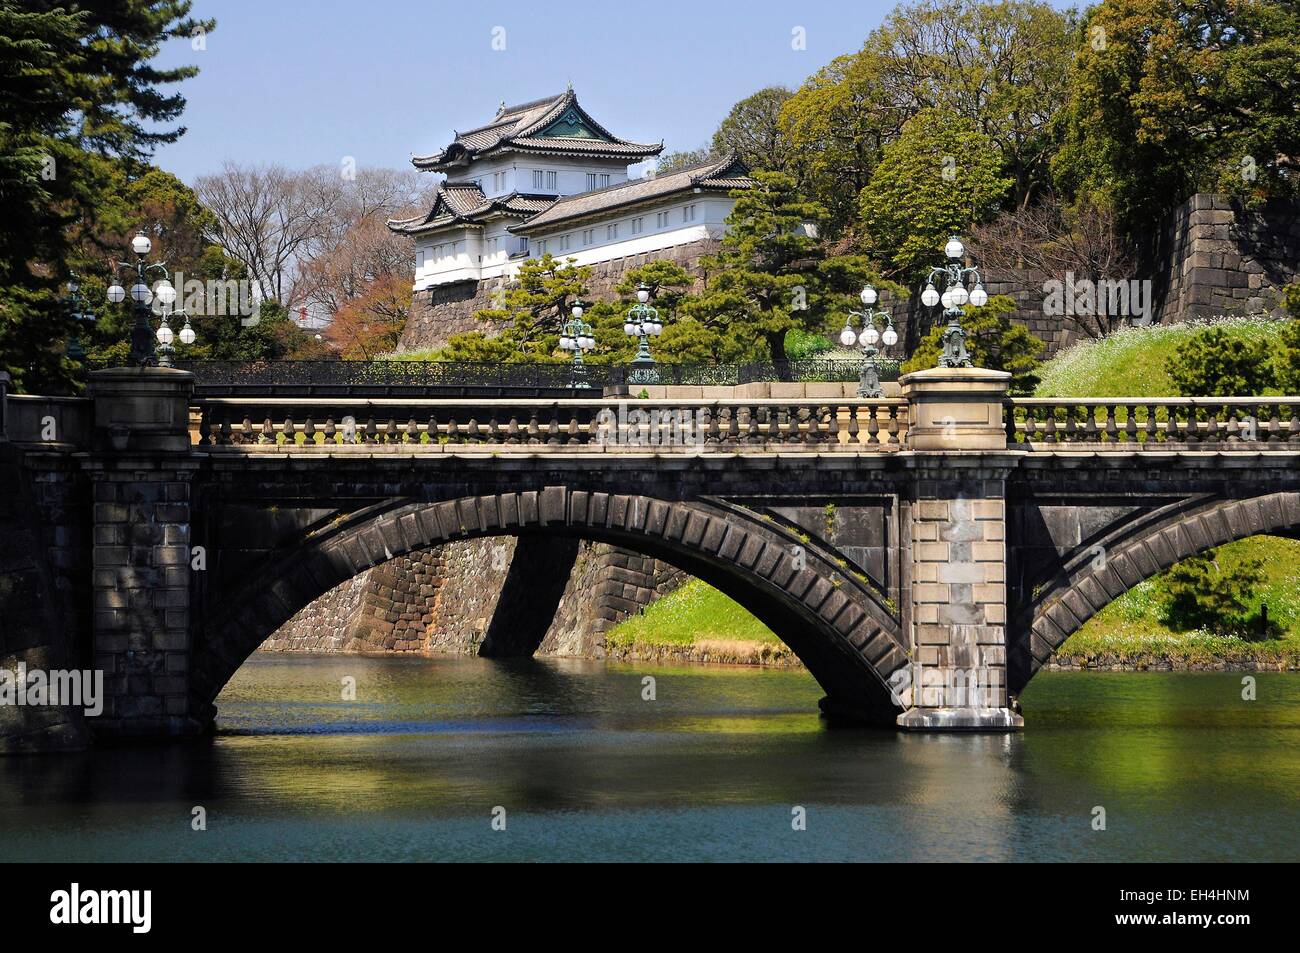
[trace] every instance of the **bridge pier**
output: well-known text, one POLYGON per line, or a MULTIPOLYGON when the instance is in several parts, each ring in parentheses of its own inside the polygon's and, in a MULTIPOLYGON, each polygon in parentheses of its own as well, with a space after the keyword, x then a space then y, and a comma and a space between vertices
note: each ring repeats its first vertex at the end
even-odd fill
POLYGON ((198 464, 190 455, 188 412, 194 377, 186 372, 160 368, 109 369, 91 374, 89 390, 95 404, 91 459, 86 462, 93 486, 92 644, 94 667, 104 672, 105 709, 93 726, 98 737, 198 734, 209 720, 190 710, 189 671, 191 648, 191 481, 198 464))
POLYGON ((900 381, 915 414, 911 433, 913 484, 905 523, 910 529, 905 563, 911 576, 903 613, 910 644, 910 664, 891 677, 891 689, 906 709, 896 720, 903 729, 1006 731, 1023 727, 1023 718, 1013 710, 1008 695, 1006 637, 1007 615, 1006 482, 1019 451, 1007 451, 1001 413, 1011 374, 975 368, 939 368, 906 375, 900 381))

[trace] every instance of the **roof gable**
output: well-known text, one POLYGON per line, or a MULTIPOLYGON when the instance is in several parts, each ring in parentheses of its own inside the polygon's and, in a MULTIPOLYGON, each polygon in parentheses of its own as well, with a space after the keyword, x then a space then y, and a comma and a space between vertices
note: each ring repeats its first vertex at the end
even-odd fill
POLYGON ((664 145, 636 143, 614 136, 583 109, 571 88, 563 94, 511 107, 501 106, 491 122, 464 132, 457 132, 452 143, 438 153, 411 158, 416 168, 429 171, 444 171, 455 168, 463 168, 475 160, 507 151, 626 159, 632 161, 660 153, 664 145))
POLYGON ((608 141, 608 136, 597 132, 587 120, 583 111, 574 104, 564 111, 561 115, 535 134, 538 139, 562 137, 567 138, 573 138, 594 139, 608 141))

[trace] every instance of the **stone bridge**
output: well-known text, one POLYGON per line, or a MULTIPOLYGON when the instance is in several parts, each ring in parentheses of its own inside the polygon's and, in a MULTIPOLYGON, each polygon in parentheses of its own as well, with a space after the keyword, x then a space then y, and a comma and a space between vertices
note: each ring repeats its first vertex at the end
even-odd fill
POLYGON ((1300 531, 1300 398, 1055 400, 1007 398, 1008 374, 978 369, 939 369, 906 375, 895 398, 846 398, 840 385, 802 387, 803 397, 736 397, 733 390, 700 389, 650 400, 594 396, 556 400, 234 396, 196 398, 187 372, 150 368, 96 372, 87 399, 0 396, 0 657, 9 668, 102 670, 107 701, 97 718, 68 705, 2 709, 0 733, 8 750, 73 746, 126 736, 197 735, 211 728, 221 687, 264 639, 316 597, 372 566, 449 541, 505 534, 533 540, 600 540, 667 561, 723 590, 773 628, 825 689, 828 717, 914 729, 1008 730, 1022 726, 1017 696, 1062 642, 1112 599, 1183 557, 1249 535, 1300 531))

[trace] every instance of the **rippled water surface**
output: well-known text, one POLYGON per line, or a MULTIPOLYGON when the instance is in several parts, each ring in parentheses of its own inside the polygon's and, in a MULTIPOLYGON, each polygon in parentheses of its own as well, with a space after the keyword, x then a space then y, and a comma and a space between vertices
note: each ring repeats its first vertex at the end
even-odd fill
POLYGON ((1226 673, 1044 673, 1022 699, 1028 730, 1015 736, 906 735, 888 731, 828 729, 817 714, 818 686, 803 672, 714 667, 652 667, 560 660, 378 659, 271 656, 250 660, 221 695, 217 737, 198 743, 96 751, 85 755, 0 759, 0 857, 5 859, 170 860, 680 859, 685 860, 1294 860, 1300 857, 1300 676, 1257 674, 1257 701, 1242 701, 1241 675, 1226 673), (207 831, 190 830, 193 807, 206 808, 207 831), (344 678, 356 678, 357 701, 340 700, 344 678), (506 831, 490 828, 495 807, 505 808, 506 831), (1106 831, 1091 829, 1096 806, 1106 809, 1106 831), (794 808, 806 810, 807 830, 792 830, 794 808), (643 700, 645 676, 655 678, 655 701, 643 700))

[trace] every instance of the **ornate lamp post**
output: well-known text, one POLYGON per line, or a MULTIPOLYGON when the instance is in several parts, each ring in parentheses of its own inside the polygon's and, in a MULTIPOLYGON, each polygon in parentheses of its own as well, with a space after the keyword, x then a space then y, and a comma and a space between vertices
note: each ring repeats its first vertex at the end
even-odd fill
POLYGON ((655 361, 649 349, 649 337, 661 335, 663 328, 657 309, 649 303, 651 296, 651 288, 643 282, 637 289, 637 303, 632 306, 627 313, 623 330, 629 336, 639 338, 638 351, 631 365, 632 369, 628 379, 629 383, 644 384, 658 384, 660 380, 655 361))
POLYGON ((175 350, 172 342, 177 339, 184 345, 193 344, 197 336, 190 324, 189 317, 181 308, 172 309, 165 304, 161 311, 161 322, 156 334, 158 358, 158 365, 162 367, 173 367, 172 356, 175 350), (169 323, 169 319, 176 316, 184 317, 184 323, 179 332, 174 332, 169 323))
POLYGON ((571 309, 571 319, 562 326, 559 346, 564 350, 572 352, 572 388, 588 387, 583 359, 583 353, 595 348, 592 325, 583 320, 584 302, 576 299, 571 309))
POLYGON ((872 310, 878 298, 878 293, 869 283, 861 291, 859 297, 865 307, 863 311, 850 311, 850 315, 860 318, 862 325, 860 333, 854 331, 851 321, 847 321, 840 335, 841 345, 851 348, 856 343, 861 342, 864 360, 860 372, 859 397, 878 398, 883 396, 879 374, 879 367, 876 360, 879 351, 876 346, 879 340, 887 349, 897 343, 898 336, 892 325, 892 318, 889 312, 872 310), (876 327, 877 318, 882 322, 883 334, 876 327))
MULTIPOLYGON (((131 240, 131 248, 136 257, 136 262, 118 262, 118 271, 130 269, 135 271, 135 280, 129 291, 136 320, 132 329, 131 348, 128 358, 129 364, 137 366, 150 366, 158 363, 155 347, 155 334, 150 323, 150 305, 156 295, 161 304, 168 306, 176 300, 177 293, 166 277, 165 262, 145 263, 145 257, 152 250, 152 241, 141 232, 131 240), (163 276, 151 290, 146 279, 151 270, 161 272, 163 276)), ((126 299, 128 292, 121 284, 115 283, 106 290, 109 302, 120 303, 126 299)), ((160 327, 158 338, 161 342, 162 331, 160 327)))
POLYGON ((965 345, 966 333, 960 324, 966 302, 980 308, 989 301, 976 266, 963 267, 961 261, 965 253, 965 246, 955 234, 947 241, 944 250, 949 262, 932 269, 921 297, 922 303, 929 308, 943 302, 948 323, 942 335, 943 349, 939 362, 940 367, 971 367, 971 361, 965 345), (967 276, 973 276, 975 283, 974 288, 968 292, 965 287, 967 276), (945 289, 941 296, 935 285, 936 279, 943 279, 945 289))
MULTIPOLYGON (((89 302, 80 292, 79 278, 73 274, 67 285, 67 294, 63 301, 69 314, 79 326, 83 322, 93 323, 98 319, 91 309, 89 302)), ((66 353, 69 358, 80 361, 86 357, 86 351, 79 339, 81 333, 75 332, 67 343, 66 353)))

